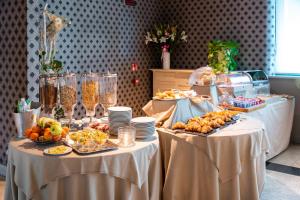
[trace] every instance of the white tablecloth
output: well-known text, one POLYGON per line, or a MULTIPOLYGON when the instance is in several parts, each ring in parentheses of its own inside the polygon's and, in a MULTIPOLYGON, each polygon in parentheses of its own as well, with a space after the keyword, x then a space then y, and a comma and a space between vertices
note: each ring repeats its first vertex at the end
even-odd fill
POLYGON ((268 140, 263 123, 258 120, 246 117, 246 119, 207 137, 195 136, 184 134, 179 134, 175 135, 165 129, 158 130, 160 137, 160 144, 163 160, 163 169, 165 180, 163 190, 163 198, 166 200, 177 199, 202 200, 228 200, 254 200, 259 199, 259 195, 263 188, 265 173, 265 154, 268 148, 268 140))
POLYGON ((67 155, 58 157, 54 156, 44 156, 42 150, 46 147, 39 147, 27 139, 18 141, 10 141, 9 148, 6 181, 5 200, 24 199, 68 199, 73 200, 92 199, 152 199, 154 200, 159 199, 161 190, 161 160, 160 156, 158 136, 153 141, 137 141, 135 147, 125 148, 120 148, 116 151, 94 154, 86 156, 80 156, 73 152, 67 155))
POLYGON ((268 136, 270 141, 270 145, 269 152, 267 156, 267 160, 277 155, 286 149, 290 143, 290 139, 292 128, 294 114, 295 102, 294 98, 290 99, 282 98, 270 103, 265 107, 261 109, 251 112, 245 114, 251 116, 264 122, 268 136))

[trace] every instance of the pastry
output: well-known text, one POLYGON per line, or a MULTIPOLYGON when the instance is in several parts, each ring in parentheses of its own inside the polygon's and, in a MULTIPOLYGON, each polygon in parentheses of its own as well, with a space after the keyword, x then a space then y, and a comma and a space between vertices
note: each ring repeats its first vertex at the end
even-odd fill
POLYGON ((186 128, 186 124, 182 122, 177 122, 173 125, 172 129, 185 129, 186 128))

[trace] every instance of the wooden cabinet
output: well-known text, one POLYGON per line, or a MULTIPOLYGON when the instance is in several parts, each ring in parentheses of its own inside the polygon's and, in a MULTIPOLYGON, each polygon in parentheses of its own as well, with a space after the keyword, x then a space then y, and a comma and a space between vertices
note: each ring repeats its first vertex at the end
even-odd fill
POLYGON ((187 90, 188 90, 192 87, 188 85, 188 81, 190 76, 194 70, 186 70, 172 69, 168 70, 156 69, 150 69, 153 73, 153 95, 154 95, 159 91, 164 91, 172 89, 187 90))

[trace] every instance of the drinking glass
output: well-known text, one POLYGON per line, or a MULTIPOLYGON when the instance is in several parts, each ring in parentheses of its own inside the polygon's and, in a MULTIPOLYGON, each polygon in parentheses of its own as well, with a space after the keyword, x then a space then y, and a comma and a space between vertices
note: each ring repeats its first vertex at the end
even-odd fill
POLYGON ((90 123, 91 121, 92 123, 93 117, 95 114, 95 109, 99 102, 99 88, 98 75, 90 72, 91 73, 86 73, 82 75, 82 83, 81 87, 82 91, 82 102, 86 110, 86 117, 87 115, 90 119, 90 123))
POLYGON ((107 110, 108 108, 116 105, 117 103, 117 74, 112 74, 109 73, 105 74, 101 74, 99 78, 100 88, 100 103, 104 109, 104 116, 108 116, 107 110))
POLYGON ((53 116, 52 115, 52 112, 54 108, 57 104, 58 90, 58 76, 54 74, 49 74, 45 75, 45 74, 39 76, 39 100, 42 106, 43 113, 42 115, 49 117, 53 116))
POLYGON ((119 143, 117 144, 121 147, 130 147, 135 145, 135 143, 136 129, 134 127, 130 126, 125 126, 127 127, 122 127, 118 128, 118 137, 119 143))
POLYGON ((77 102, 77 89, 76 75, 73 73, 68 73, 61 75, 59 78, 59 87, 60 103, 64 111, 64 112, 67 117, 69 121, 69 128, 70 126, 72 121, 72 117, 74 113, 74 108, 77 102))

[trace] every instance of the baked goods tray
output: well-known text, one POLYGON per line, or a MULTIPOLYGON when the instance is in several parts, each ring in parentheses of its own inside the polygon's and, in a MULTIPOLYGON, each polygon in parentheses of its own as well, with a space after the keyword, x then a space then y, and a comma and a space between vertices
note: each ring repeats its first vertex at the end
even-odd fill
POLYGON ((230 122, 226 122, 225 125, 222 126, 218 128, 214 129, 211 131, 205 134, 204 133, 196 132, 186 131, 182 129, 178 129, 172 130, 170 131, 173 132, 175 134, 189 134, 199 136, 206 137, 212 134, 219 133, 217 132, 231 125, 236 123, 240 118, 240 116, 236 115, 238 116, 234 116, 230 122))
POLYGON ((116 150, 118 149, 118 145, 109 140, 107 140, 105 144, 101 145, 97 145, 96 147, 92 148, 80 148, 77 146, 73 144, 68 143, 68 141, 64 140, 64 144, 65 144, 73 149, 73 151, 80 155, 87 155, 96 153, 100 153, 110 151, 116 150))

